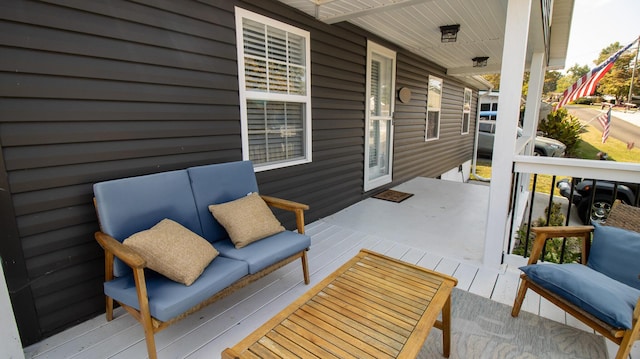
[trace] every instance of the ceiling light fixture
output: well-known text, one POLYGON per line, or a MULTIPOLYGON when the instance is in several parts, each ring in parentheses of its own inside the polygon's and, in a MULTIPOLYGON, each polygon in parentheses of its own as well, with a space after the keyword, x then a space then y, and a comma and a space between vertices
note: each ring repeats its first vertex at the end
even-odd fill
POLYGON ((454 25, 450 25, 440 26, 441 36, 441 42, 445 43, 446 42, 456 42, 457 38, 457 34, 459 31, 460 27, 459 23, 454 25))
POLYGON ((475 57, 472 59, 473 63, 473 67, 483 67, 487 66, 487 62, 489 57, 475 57))

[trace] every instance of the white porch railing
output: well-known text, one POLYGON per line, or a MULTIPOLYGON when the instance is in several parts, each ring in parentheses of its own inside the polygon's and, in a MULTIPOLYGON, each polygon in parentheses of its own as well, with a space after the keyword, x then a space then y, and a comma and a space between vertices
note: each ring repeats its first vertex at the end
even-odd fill
MULTIPOLYGON (((505 240, 504 251, 507 255, 504 260, 509 262, 508 258, 511 254, 515 241, 515 235, 523 222, 530 226, 532 205, 534 198, 529 190, 529 183, 533 174, 554 176, 551 185, 555 187, 559 178, 569 177, 576 178, 586 178, 596 180, 602 180, 640 184, 640 164, 609 161, 560 158, 538 157, 522 155, 515 155, 513 162, 513 176, 512 197, 510 215, 511 231, 505 240)), ((567 218, 572 211, 576 211, 569 202, 567 218)), ((520 143, 522 149, 526 143, 520 143)), ((639 194, 636 189, 636 199, 639 194)), ((638 205, 637 201, 631 204, 638 205)), ((550 188, 552 194, 554 188, 550 188)), ((553 198, 549 202, 550 205, 553 198)))

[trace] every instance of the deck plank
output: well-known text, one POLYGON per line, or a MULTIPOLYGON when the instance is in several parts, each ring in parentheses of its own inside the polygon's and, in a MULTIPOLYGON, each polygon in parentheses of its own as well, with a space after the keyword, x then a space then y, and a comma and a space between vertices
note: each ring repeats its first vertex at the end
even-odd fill
POLYGON ((480 267, 477 272, 472 283, 469 288, 469 292, 479 295, 486 298, 490 298, 494 290, 495 284, 498 278, 498 271, 496 270, 480 267))
POLYGON ((511 271, 506 271, 499 274, 492 294, 491 299, 498 302, 509 305, 512 305, 515 298, 518 286, 519 279, 519 275, 515 272, 511 271))
POLYGON ((477 266, 474 266, 467 263, 459 263, 455 271, 452 275, 458 279, 457 288, 463 290, 468 291, 474 280, 479 269, 477 266))

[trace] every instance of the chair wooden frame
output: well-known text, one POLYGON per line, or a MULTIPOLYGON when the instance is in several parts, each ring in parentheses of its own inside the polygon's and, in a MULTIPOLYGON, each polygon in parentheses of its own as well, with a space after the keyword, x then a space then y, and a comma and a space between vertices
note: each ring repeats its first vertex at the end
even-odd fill
MULTIPOLYGON (((228 287, 176 317, 164 322, 152 317, 150 312, 144 271, 146 267, 146 262, 139 254, 112 237, 100 231, 95 233, 95 239, 105 251, 105 282, 114 279, 113 264, 116 256, 132 269, 135 283, 140 310, 117 301, 115 301, 137 320, 143 327, 149 359, 156 359, 157 355, 154 334, 210 304, 257 280, 297 259, 301 259, 304 281, 307 286, 310 282, 306 249, 280 261, 258 272, 244 277, 228 287)), ((296 224, 298 233, 305 234, 304 221, 304 211, 309 209, 308 205, 268 196, 261 196, 269 206, 293 212, 296 217, 296 224)), ((106 318, 109 322, 113 319, 114 299, 106 295, 106 318)), ((94 206, 96 201, 94 197, 94 206)))
MULTIPOLYGON (((576 318, 610 340, 619 345, 619 349, 616 355, 615 359, 626 359, 635 341, 639 339, 640 327, 640 297, 634 309, 631 329, 616 328, 604 322, 561 297, 538 285, 532 281, 523 273, 521 277, 521 283, 514 302, 511 315, 517 317, 522 306, 527 289, 530 289, 576 318)), ((583 255, 581 260, 582 264, 586 265, 593 226, 566 226, 564 227, 535 227, 531 229, 536 236, 528 262, 528 265, 536 264, 541 254, 547 239, 567 237, 578 237, 582 238, 583 255)))

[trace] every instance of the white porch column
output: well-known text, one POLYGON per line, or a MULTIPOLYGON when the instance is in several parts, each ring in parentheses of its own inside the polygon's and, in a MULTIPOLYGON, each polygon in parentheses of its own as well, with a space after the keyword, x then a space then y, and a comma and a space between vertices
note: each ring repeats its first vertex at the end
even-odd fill
MULTIPOLYGON (((545 52, 537 52, 533 54, 530 70, 530 74, 528 91, 526 103, 526 107, 523 124, 523 136, 526 137, 532 136, 536 133, 541 105, 541 98, 543 90, 546 67, 545 64, 545 52)), ((534 145, 533 141, 528 144, 526 154, 530 155, 533 153, 534 145)))
POLYGON ((523 75, 525 67, 528 33, 532 0, 509 0, 507 11, 501 72, 500 91, 492 164, 492 171, 487 222, 485 234, 485 245, 483 262, 485 266, 497 268, 501 265, 506 236, 508 232, 508 220, 513 160, 519 114, 523 75))

